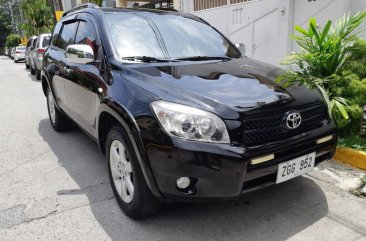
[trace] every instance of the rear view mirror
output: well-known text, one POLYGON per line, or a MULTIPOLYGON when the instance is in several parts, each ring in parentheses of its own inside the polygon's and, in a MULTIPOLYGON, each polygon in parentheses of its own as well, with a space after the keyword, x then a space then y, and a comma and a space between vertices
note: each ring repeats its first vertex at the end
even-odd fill
POLYGON ((241 55, 245 55, 246 49, 245 45, 242 43, 239 43, 237 44, 234 45, 238 48, 237 49, 243 54, 241 55))
POLYGON ((72 63, 81 64, 85 64, 92 63, 95 61, 94 56, 94 52, 92 48, 88 45, 84 44, 76 44, 72 45, 69 45, 66 49, 65 58, 72 63))

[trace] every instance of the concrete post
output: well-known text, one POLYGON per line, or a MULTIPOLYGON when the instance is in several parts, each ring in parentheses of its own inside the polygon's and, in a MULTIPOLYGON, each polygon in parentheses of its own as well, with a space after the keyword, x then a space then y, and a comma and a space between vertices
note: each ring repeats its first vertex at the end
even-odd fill
POLYGON ((116 7, 127 7, 127 0, 116 0, 116 7))

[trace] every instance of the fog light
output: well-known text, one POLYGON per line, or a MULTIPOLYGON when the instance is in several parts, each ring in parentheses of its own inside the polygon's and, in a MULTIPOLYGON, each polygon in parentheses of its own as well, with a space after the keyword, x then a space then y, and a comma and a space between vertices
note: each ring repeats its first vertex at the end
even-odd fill
POLYGON ((186 177, 181 177, 177 179, 176 184, 179 189, 185 189, 189 187, 190 183, 190 178, 186 177))
POLYGON ((330 136, 326 136, 322 138, 316 140, 316 144, 320 144, 331 140, 333 139, 333 135, 328 135, 330 136))
POLYGON ((274 154, 271 154, 267 155, 254 158, 253 157, 250 161, 251 166, 252 165, 258 164, 269 161, 274 159, 275 155, 274 154))

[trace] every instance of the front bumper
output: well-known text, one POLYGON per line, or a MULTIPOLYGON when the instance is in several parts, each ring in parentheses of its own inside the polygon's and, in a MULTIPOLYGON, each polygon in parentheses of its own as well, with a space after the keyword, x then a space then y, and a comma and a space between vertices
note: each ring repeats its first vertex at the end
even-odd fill
POLYGON ((246 192, 267 186, 275 183, 276 179, 278 164, 315 151, 316 153, 316 159, 315 164, 317 165, 323 161, 331 159, 334 154, 336 147, 336 137, 334 129, 330 124, 323 127, 310 131, 290 140, 284 141, 273 146, 259 147, 251 149, 243 147, 238 147, 227 144, 212 144, 189 141, 170 137, 160 130, 150 131, 141 131, 141 135, 154 177, 159 190, 166 199, 178 201, 206 201, 218 199, 231 199, 237 197, 246 192), (176 180, 180 177, 190 177, 194 185, 187 190, 179 190, 176 185, 176 180), (276 156, 270 161, 255 165, 250 165, 250 159, 272 153, 276 156), (316 140, 328 135, 334 135, 333 139, 321 144, 316 144, 316 140))

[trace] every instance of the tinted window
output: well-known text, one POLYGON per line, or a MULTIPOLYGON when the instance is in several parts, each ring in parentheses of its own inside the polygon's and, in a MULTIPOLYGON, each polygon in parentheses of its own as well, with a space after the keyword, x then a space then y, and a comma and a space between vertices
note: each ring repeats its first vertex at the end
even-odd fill
POLYGON ((42 43, 42 47, 45 48, 49 46, 50 41, 51 37, 49 36, 45 36, 43 39, 42 43))
POLYGON ((58 42, 58 46, 63 49, 66 49, 67 46, 74 43, 74 37, 75 31, 77 24, 77 22, 73 22, 71 23, 63 24, 63 29, 62 27, 61 35, 58 42))
POLYGON ((32 40, 30 39, 27 43, 27 47, 28 49, 31 45, 32 40))
POLYGON ((75 43, 78 44, 84 44, 88 45, 93 49, 95 54, 96 54, 97 50, 96 39, 96 34, 95 29, 92 23, 91 22, 87 22, 81 21, 80 20, 76 35, 75 39, 75 43))
POLYGON ((36 45, 38 38, 35 38, 33 41, 32 45, 32 49, 33 49, 37 46, 36 45))
POLYGON ((241 55, 234 46, 227 41, 222 35, 210 26, 197 20, 182 16, 166 14, 144 13, 117 13, 113 14, 107 13, 105 14, 112 41, 119 55, 123 57, 132 56, 149 56, 159 58, 165 58, 163 50, 167 52, 169 58, 183 58, 197 56, 225 56, 235 58, 241 57, 241 55), (151 26, 158 28, 155 31, 151 26))
POLYGON ((62 25, 61 22, 58 22, 55 27, 52 37, 52 45, 57 46, 58 46, 58 39, 60 31, 62 25))

